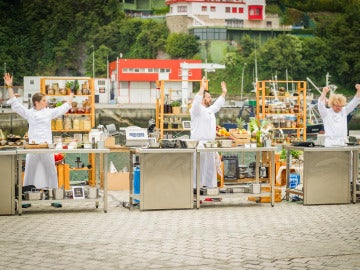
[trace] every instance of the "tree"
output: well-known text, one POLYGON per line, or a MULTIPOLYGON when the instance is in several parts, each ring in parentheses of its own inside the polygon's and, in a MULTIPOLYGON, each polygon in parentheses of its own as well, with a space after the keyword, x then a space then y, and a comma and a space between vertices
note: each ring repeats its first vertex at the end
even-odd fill
POLYGON ((289 35, 281 35, 277 37, 270 39, 260 48, 258 62, 259 74, 261 74, 263 79, 269 79, 276 75, 277 75, 278 79, 286 79, 286 70, 288 70, 289 78, 296 79, 303 79, 299 77, 301 71, 304 67, 302 60, 301 49, 301 43, 297 37, 289 35))
POLYGON ((135 42, 130 48, 129 57, 132 58, 145 58, 147 59, 156 58, 157 54, 159 50, 163 50, 165 48, 166 40, 168 34, 168 30, 165 23, 159 23, 152 20, 146 20, 141 23, 140 32, 137 34, 135 42))
POLYGON ((166 51, 171 57, 172 58, 187 58, 192 59, 195 54, 199 52, 199 46, 195 37, 195 36, 189 34, 181 33, 171 33, 168 37, 166 43, 166 51))

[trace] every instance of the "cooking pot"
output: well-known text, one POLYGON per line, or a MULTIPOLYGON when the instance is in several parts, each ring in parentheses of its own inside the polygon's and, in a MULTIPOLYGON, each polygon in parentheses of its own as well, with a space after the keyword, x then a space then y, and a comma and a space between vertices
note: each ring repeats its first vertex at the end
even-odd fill
POLYGON ((177 148, 178 146, 178 141, 173 139, 162 139, 161 141, 160 139, 160 144, 161 148, 177 148))
POLYGON ((196 148, 198 144, 198 140, 190 139, 182 139, 181 141, 180 139, 180 144, 182 148, 188 148, 192 149, 196 148))

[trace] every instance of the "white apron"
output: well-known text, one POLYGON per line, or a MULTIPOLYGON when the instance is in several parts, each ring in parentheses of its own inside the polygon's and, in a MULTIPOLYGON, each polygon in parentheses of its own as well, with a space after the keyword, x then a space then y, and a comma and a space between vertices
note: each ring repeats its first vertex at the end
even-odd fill
MULTIPOLYGON (((29 143, 33 142, 38 144, 47 143, 52 143, 51 120, 64 114, 70 109, 70 105, 67 103, 55 108, 45 108, 39 111, 32 108, 28 109, 21 104, 16 98, 10 98, 7 103, 10 104, 12 109, 21 116, 27 120, 29 125, 28 133, 29 143)), ((53 154, 28 154, 26 157, 25 173, 24 178, 24 186, 29 185, 34 185, 37 189, 57 188, 58 184, 57 173, 53 154)))
MULTIPOLYGON (((216 138, 216 120, 215 115, 221 108, 225 102, 225 100, 221 95, 214 103, 214 104, 207 108, 201 103, 203 97, 199 95, 196 95, 193 102, 192 107, 190 110, 191 120, 191 139, 199 140, 199 147, 203 147, 203 143, 209 141, 214 141, 216 138)), ((216 158, 218 154, 215 152, 209 153, 200 153, 200 185, 207 187, 217 187, 217 173, 216 158)), ((196 159, 194 166, 195 170, 194 174, 196 175, 196 159)), ((196 176, 194 178, 194 187, 196 187, 196 176)))

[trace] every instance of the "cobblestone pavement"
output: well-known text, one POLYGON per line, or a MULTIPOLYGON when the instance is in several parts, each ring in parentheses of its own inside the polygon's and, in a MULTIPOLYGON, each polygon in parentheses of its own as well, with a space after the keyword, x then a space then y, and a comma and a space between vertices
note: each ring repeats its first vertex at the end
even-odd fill
POLYGON ((205 205, 199 210, 183 210, 141 211, 137 209, 131 211, 121 206, 121 201, 127 200, 127 192, 119 191, 111 191, 109 197, 109 211, 104 213, 101 208, 97 209, 87 202, 76 205, 63 204, 63 208, 57 209, 46 206, 38 206, 34 204, 20 216, 0 216, 0 269, 182 269, 337 269, 360 269, 360 204, 309 206, 304 206, 297 202, 287 202, 277 203, 273 208, 269 204, 205 205))

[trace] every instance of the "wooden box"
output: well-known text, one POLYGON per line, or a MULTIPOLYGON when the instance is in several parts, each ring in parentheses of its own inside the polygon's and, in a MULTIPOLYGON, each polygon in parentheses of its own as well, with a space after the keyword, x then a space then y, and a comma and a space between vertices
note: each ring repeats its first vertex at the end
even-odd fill
POLYGON ((249 144, 250 142, 251 134, 247 133, 246 134, 242 133, 237 133, 236 129, 231 129, 229 130, 231 139, 233 139, 235 141, 235 145, 240 145, 249 144))

